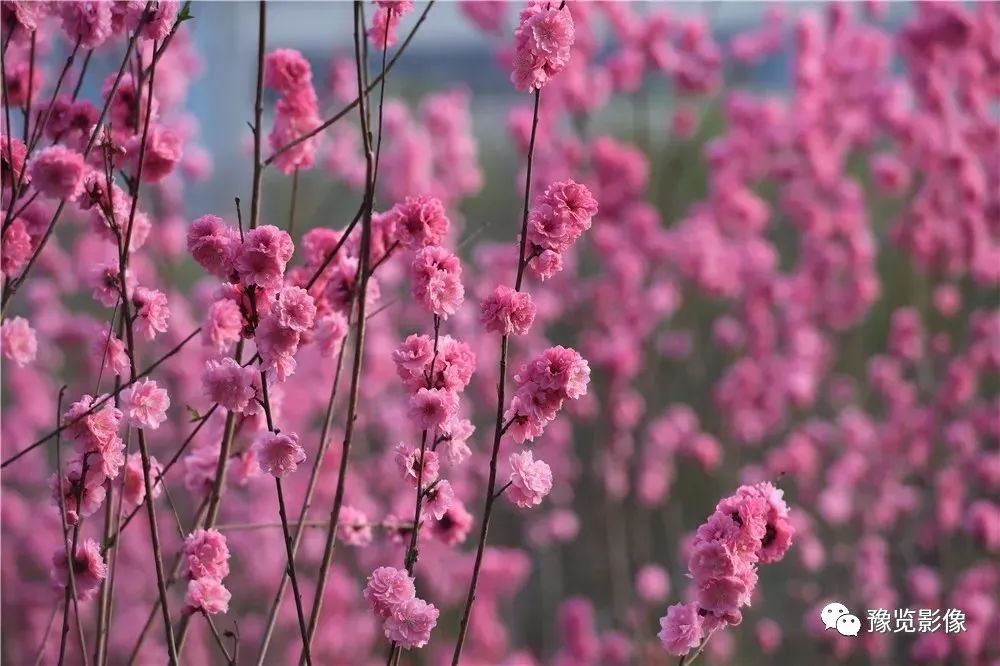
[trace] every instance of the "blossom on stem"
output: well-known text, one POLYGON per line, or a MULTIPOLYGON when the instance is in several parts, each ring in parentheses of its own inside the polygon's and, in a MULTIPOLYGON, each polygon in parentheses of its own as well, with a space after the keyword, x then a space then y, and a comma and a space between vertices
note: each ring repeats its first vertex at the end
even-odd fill
POLYGON ((136 428, 157 429, 166 419, 166 411, 171 403, 166 389, 161 389, 154 380, 143 378, 122 392, 123 413, 128 424, 136 428))
POLYGON ((507 492, 508 499, 520 508, 530 508, 541 503, 542 499, 551 491, 553 484, 553 479, 550 467, 542 461, 535 461, 530 450, 519 453, 515 453, 510 456, 509 462, 511 467, 510 486, 507 492))

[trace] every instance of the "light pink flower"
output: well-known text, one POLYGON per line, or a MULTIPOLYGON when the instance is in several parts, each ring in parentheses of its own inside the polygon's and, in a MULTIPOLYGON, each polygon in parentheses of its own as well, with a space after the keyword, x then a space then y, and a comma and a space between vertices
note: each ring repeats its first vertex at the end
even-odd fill
POLYGON ((446 480, 441 480, 428 490, 426 494, 426 510, 438 520, 441 520, 445 514, 455 501, 455 495, 450 483, 446 480))
POLYGON ((189 612, 203 612, 210 615, 228 613, 231 594, 228 590, 219 580, 212 578, 200 578, 189 581, 185 598, 186 607, 189 612))
POLYGON ((348 321, 342 312, 332 312, 317 319, 314 334, 314 340, 323 357, 330 358, 336 356, 339 352, 348 333, 348 321))
POLYGON ((372 542, 373 534, 372 526, 363 512, 350 505, 342 505, 338 527, 339 535, 347 545, 358 547, 368 546, 372 542))
MULTIPOLYGON (((140 453, 136 452, 129 455, 125 467, 125 473, 123 491, 123 502, 126 510, 131 511, 142 505, 146 497, 146 491, 144 479, 144 475, 140 453)), ((159 497, 163 491, 162 484, 156 482, 162 474, 162 467, 155 457, 150 456, 150 481, 154 498, 159 497)))
POLYGON ((666 616, 660 618, 661 631, 657 635, 667 652, 675 656, 684 656, 692 649, 698 647, 702 638, 702 623, 696 604, 676 604, 669 607, 666 616))
POLYGON ((303 288, 292 286, 283 287, 278 293, 277 299, 272 307, 272 314, 280 326, 302 333, 312 329, 317 311, 313 297, 303 288))
POLYGON ((243 316, 238 303, 228 298, 221 298, 209 306, 202 329, 202 338, 205 344, 213 346, 217 351, 222 352, 238 341, 241 337, 244 325, 243 316))
POLYGON ((166 332, 171 313, 166 295, 159 291, 137 286, 132 294, 132 299, 136 309, 136 317, 135 322, 136 330, 148 340, 154 339, 157 334, 166 332))
POLYGON ((154 380, 143 378, 121 393, 123 410, 127 422, 135 428, 156 429, 166 420, 166 411, 170 405, 169 395, 165 389, 161 389, 154 380))
POLYGON ((416 485, 419 479, 425 487, 437 480, 440 469, 438 454, 433 450, 424 450, 422 461, 420 449, 401 443, 395 447, 394 457, 396 464, 407 480, 416 485))
POLYGON ((412 291, 415 299, 429 311, 445 319, 456 312, 464 299, 464 287, 461 281, 462 267, 458 257, 444 248, 437 245, 428 245, 417 251, 411 266, 412 291))
POLYGON ((0 329, 0 342, 3 357, 22 367, 34 361, 37 353, 37 343, 35 331, 31 327, 26 319, 19 317, 4 321, 0 329))
POLYGON ((393 614, 396 608, 415 597, 415 588, 413 580, 405 570, 385 566, 375 569, 369 577, 363 592, 363 596, 377 615, 386 618, 393 614))
POLYGON ((258 373, 252 366, 242 367, 232 357, 225 357, 220 360, 207 360, 202 375, 202 384, 209 399, 228 410, 239 413, 247 412, 252 414, 257 412, 257 406, 254 401, 257 394, 258 373))
POLYGON ((186 577, 193 579, 204 578, 213 578, 220 581, 229 574, 229 559, 230 555, 227 545, 226 537, 216 529, 197 529, 185 538, 184 548, 186 577))
POLYGON ((509 462, 511 467, 510 486, 506 494, 512 503, 521 508, 528 508, 540 504, 543 498, 551 491, 553 484, 553 479, 550 467, 542 461, 534 461, 531 451, 511 454, 509 462))
MULTIPOLYGON (((74 583, 77 599, 84 601, 91 599, 95 594, 107 574, 107 568, 101 553, 99 544, 93 539, 88 538, 82 544, 78 544, 73 563, 74 583)), ((67 553, 69 549, 63 546, 59 546, 53 555, 50 576, 53 584, 59 588, 64 588, 70 584, 67 562, 67 553)))
POLYGON ((398 643, 403 649, 420 648, 427 644, 430 638, 430 633, 436 625, 439 614, 438 608, 418 598, 411 598, 397 605, 386 619, 384 625, 384 631, 387 638, 398 643))
POLYGON ((193 222, 187 234, 187 248, 195 260, 208 272, 221 278, 228 278, 235 270, 234 261, 240 245, 238 232, 216 215, 204 215, 193 222))
POLYGON ((265 432, 257 440, 255 444, 261 469, 267 473, 279 478, 296 471, 298 465, 306 459, 305 450, 299 445, 297 434, 293 433, 288 434, 280 433, 265 432))

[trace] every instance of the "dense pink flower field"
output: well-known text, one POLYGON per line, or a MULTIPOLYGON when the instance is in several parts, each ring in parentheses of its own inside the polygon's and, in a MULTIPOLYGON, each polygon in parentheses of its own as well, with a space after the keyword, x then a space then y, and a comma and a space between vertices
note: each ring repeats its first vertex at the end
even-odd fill
POLYGON ((190 31, 200 29, 199 4, 147 0, 3 2, 2 258, 2 661, 13 664, 223 663, 558 665, 737 663, 1000 664, 1000 4, 923 3, 892 11, 883 3, 769 7, 760 26, 723 37, 706 15, 653 3, 460 1, 465 30, 480 32, 520 100, 505 112, 518 166, 489 183, 470 92, 460 83, 406 99, 395 65, 435 22, 435 2, 354 2, 352 22, 338 27, 323 66, 267 38, 270 3, 256 3, 255 60, 228 66, 252 71, 253 118, 241 118, 253 174, 215 210, 192 210, 185 189, 227 172, 201 144, 189 90, 203 64, 190 31), (296 198, 336 187, 350 193, 322 211, 325 223, 304 229, 296 198), (781 56, 789 63, 785 87, 763 91, 746 82, 751 69, 781 56), (466 212, 487 189, 500 204, 488 221, 466 212))

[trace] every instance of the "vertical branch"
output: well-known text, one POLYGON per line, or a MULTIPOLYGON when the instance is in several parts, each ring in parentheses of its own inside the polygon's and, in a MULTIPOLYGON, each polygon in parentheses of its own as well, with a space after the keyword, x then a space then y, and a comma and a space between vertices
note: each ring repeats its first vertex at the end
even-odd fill
POLYGON ((263 103, 263 87, 266 29, 266 9, 265 0, 259 0, 258 47, 256 88, 254 112, 254 161, 250 225, 250 229, 255 228, 259 223, 261 178, 262 173, 261 154, 263 103))
POLYGON ((371 227, 374 192, 374 158, 370 131, 367 119, 367 99, 363 84, 363 66, 361 48, 361 14, 363 10, 360 0, 354 0, 354 33, 357 79, 359 98, 359 115, 366 162, 366 185, 362 218, 362 228, 357 299, 358 304, 354 353, 348 403, 348 411, 336 491, 331 512, 309 625, 308 642, 314 637, 322 607, 324 592, 332 560, 341 509, 343 502, 350 449, 358 412, 358 401, 364 348, 368 283, 370 275, 370 259, 371 227))
MULTIPOLYGON (((452 661, 453 666, 459 665, 476 594, 493 506, 498 497, 496 490, 497 462, 504 429, 503 418, 505 403, 505 385, 508 360, 508 335, 501 337, 498 384, 497 389, 497 403, 493 443, 489 471, 489 479, 486 491, 481 529, 474 566, 452 661)), ((536 89, 535 94, 532 127, 527 158, 527 168, 517 271, 515 289, 520 291, 527 262, 525 258, 527 238, 527 225, 530 200, 532 168, 539 114, 540 90, 536 89)))
MULTIPOLYGON (((130 243, 138 201, 151 115, 156 68, 150 69, 147 104, 144 119, 129 215, 124 237, 121 241, 119 261, 119 288, 121 293, 122 315, 125 321, 126 349, 130 365, 130 373, 133 381, 137 374, 136 353, 131 306, 126 280, 130 243)), ((167 598, 166 583, 154 503, 149 452, 143 428, 137 428, 137 434, 142 466, 147 510, 161 612, 163 617, 165 638, 167 644, 169 659, 172 665, 178 663, 177 652, 167 598)))

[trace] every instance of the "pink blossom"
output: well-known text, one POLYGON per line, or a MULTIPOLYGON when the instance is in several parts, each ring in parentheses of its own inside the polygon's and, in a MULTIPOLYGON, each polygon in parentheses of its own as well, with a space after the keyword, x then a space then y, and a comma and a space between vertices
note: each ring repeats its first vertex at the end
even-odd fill
POLYGON ((436 520, 441 520, 442 518, 455 501, 455 495, 450 483, 446 480, 440 480, 432 487, 428 489, 426 496, 426 509, 436 520))
POLYGON ((397 608, 406 602, 415 598, 415 588, 413 580, 405 570, 384 566, 375 569, 369 577, 363 592, 364 598, 371 606, 375 613, 383 618, 389 618, 397 608))
MULTIPOLYGON (((146 497, 146 489, 144 479, 144 475, 140 453, 136 452, 129 455, 125 467, 125 476, 123 482, 123 502, 126 510, 131 511, 142 505, 146 497)), ((150 456, 150 481, 154 498, 159 497, 163 491, 163 487, 158 481, 162 473, 162 467, 155 457, 150 456)))
POLYGON ((265 82, 268 87, 285 94, 293 92, 304 86, 310 86, 312 82, 312 73, 310 64, 299 51, 292 49, 277 49, 267 54, 265 61, 265 82))
POLYGON ((220 581, 229 574, 229 552, 225 535, 214 529, 197 529, 185 538, 184 547, 186 577, 193 579, 210 578, 220 581))
POLYGON ((661 631, 657 635, 668 653, 677 656, 682 656, 688 654, 690 650, 699 646, 702 638, 702 623, 696 604, 676 604, 669 607, 665 616, 660 618, 661 631))
POLYGON ((316 323, 314 340, 322 355, 328 358, 336 356, 339 352, 348 333, 348 320, 341 312, 332 312, 317 318, 316 323))
POLYGON ((276 288, 280 286, 287 262, 291 259, 295 247, 288 233, 272 225, 264 225, 248 231, 237 253, 235 264, 243 284, 247 286, 254 285, 265 288, 276 288))
POLYGON ((205 344, 210 345, 220 352, 224 351, 241 338, 244 325, 244 319, 238 303, 228 298, 222 298, 212 303, 207 310, 205 321, 202 327, 202 337, 205 344))
POLYGON ((438 478, 440 467, 438 456, 436 452, 431 450, 425 450, 422 456, 419 448, 410 447, 403 443, 399 443, 394 450, 394 460, 405 478, 415 486, 419 480, 425 487, 435 482, 438 478))
POLYGON ((570 180, 551 184, 543 193, 537 196, 528 220, 528 241, 540 250, 551 250, 560 254, 566 251, 579 237, 582 233, 591 227, 593 218, 597 213, 597 202, 587 187, 570 180))
POLYGON ((106 497, 106 491, 103 484, 104 476, 98 469, 88 470, 86 481, 81 481, 81 464, 71 466, 65 475, 53 474, 49 482, 53 500, 58 507, 60 500, 60 483, 62 491, 62 502, 65 512, 67 525, 76 525, 81 518, 93 515, 103 504, 106 497))
POLYGON ((298 436, 294 433, 287 434, 283 433, 263 432, 254 445, 257 453, 261 469, 265 472, 279 478, 296 471, 298 465, 306 459, 306 454, 303 448, 298 444, 298 436))
POLYGON ((347 545, 358 547, 368 546, 373 540, 373 529, 366 516, 363 512, 350 505, 344 505, 341 509, 338 527, 338 534, 347 545))
POLYGON ((458 395, 453 391, 445 389, 433 389, 421 388, 410 398, 409 416, 418 429, 436 432, 455 417, 457 413, 459 401, 458 395))
POLYGON ((280 326, 301 333, 312 329, 317 311, 313 298, 306 290, 299 287, 289 286, 281 289, 278 293, 276 302, 272 307, 272 314, 280 326))
POLYGON ((553 479, 550 467, 542 461, 534 461, 531 451, 525 451, 520 453, 515 453, 510 456, 509 462, 511 467, 510 486, 507 492, 508 499, 520 508, 530 508, 541 503, 542 499, 552 490, 553 479))
MULTIPOLYGON (((70 437, 76 441, 81 452, 97 452, 110 446, 117 437, 123 416, 123 412, 115 407, 112 401, 104 400, 101 407, 91 412, 93 405, 108 396, 100 396, 96 399, 89 395, 84 395, 80 400, 72 404, 63 416, 63 422, 70 437)), ((124 403, 124 391, 122 395, 124 403)))
POLYGON ((177 132, 164 126, 158 125, 149 128, 146 139, 145 152, 141 151, 141 135, 134 136, 125 146, 129 161, 137 162, 141 153, 143 158, 141 178, 145 182, 156 183, 161 181, 169 175, 177 165, 182 157, 183 147, 181 139, 177 132))
POLYGON ((500 285, 482 301, 480 320, 486 330, 506 336, 513 334, 523 335, 528 332, 535 317, 536 309, 530 295, 525 292, 519 292, 506 286, 500 285))
POLYGON ((168 328, 168 323, 171 314, 166 295, 159 291, 138 286, 133 292, 132 299, 136 309, 136 317, 135 322, 136 330, 148 340, 154 339, 157 334, 166 332, 168 328))
POLYGON ((405 247, 415 249, 429 245, 437 245, 441 243, 448 231, 450 224, 443 205, 439 199, 425 195, 414 197, 407 197, 403 202, 396 204, 390 212, 393 220, 396 240, 405 247))
POLYGON ((519 23, 514 32, 515 42, 512 68, 511 81, 517 89, 524 91, 542 88, 551 77, 559 73, 569 62, 571 48, 575 39, 575 29, 570 11, 533 3, 521 12, 519 23))
POLYGON ((225 357, 220 360, 207 360, 201 377, 206 395, 212 401, 231 411, 239 413, 246 412, 252 414, 257 412, 257 406, 254 401, 257 395, 258 374, 253 367, 241 367, 232 357, 225 357))
POLYGON ((435 245, 428 245, 417 251, 411 266, 411 276, 413 283, 413 294, 415 299, 431 312, 446 319, 455 313, 464 298, 464 288, 461 281, 462 268, 458 257, 442 247, 435 245))
POLYGON ((87 49, 92 49, 100 45, 112 34, 112 9, 111 3, 99 2, 69 2, 56 4, 54 13, 61 18, 63 28, 71 42, 80 41, 80 47, 87 49))
POLYGON ((456 498, 438 519, 430 522, 430 531, 433 536, 447 545, 454 546, 464 542, 470 531, 474 520, 472 514, 468 512, 463 503, 456 498))
POLYGON ((294 372, 296 365, 294 356, 298 349, 300 334, 293 329, 282 327, 275 316, 269 315, 262 319, 255 332, 255 339, 259 353, 264 361, 265 368, 273 368, 279 379, 283 381, 294 372))
POLYGON ((4 187, 9 187, 20 179, 27 154, 27 147, 20 139, 10 137, 6 134, 0 134, 0 175, 2 175, 2 183, 4 187))
POLYGON ((395 606, 384 624, 384 631, 387 638, 397 643, 404 649, 419 648, 427 644, 430 638, 430 633, 436 625, 439 614, 438 608, 418 598, 410 598, 395 606))
POLYGON ((33 187, 45 196, 55 199, 75 199, 83 190, 83 179, 86 167, 83 156, 79 153, 60 145, 54 145, 42 149, 33 157, 28 166, 28 173, 33 187))
POLYGON ((14 276, 18 274, 30 258, 33 251, 32 240, 23 221, 19 218, 15 218, 4 232, 2 240, 2 253, 0 253, 0 272, 7 276, 14 276))
MULTIPOLYGON (((95 595, 101 583, 107 575, 107 568, 101 553, 99 544, 93 539, 88 538, 78 545, 73 558, 73 582, 76 592, 76 598, 82 601, 87 601, 95 595)), ((64 588, 70 584, 67 553, 68 548, 61 546, 55 552, 52 559, 51 579, 54 585, 60 588, 64 588)))
POLYGON ((661 603, 668 597, 670 590, 670 582, 667 572, 660 566, 653 564, 647 564, 641 568, 636 575, 635 587, 640 598, 647 604, 661 603))
POLYGON ((240 245, 238 232, 216 215, 204 215, 193 222, 187 234, 187 248, 194 258, 204 269, 220 278, 228 278, 234 271, 234 261, 240 245))
POLYGON ((189 612, 201 612, 211 615, 222 613, 228 613, 231 594, 223 584, 215 578, 208 577, 190 580, 188 584, 185 599, 185 604, 189 612))
POLYGON ((166 389, 161 389, 154 380, 143 378, 121 393, 123 409, 126 420, 130 425, 137 428, 156 429, 166 420, 166 411, 170 405, 170 400, 166 389))
POLYGON ((14 317, 13 319, 5 320, 0 328, 0 342, 3 357, 15 363, 21 368, 35 361, 37 351, 37 343, 36 334, 29 324, 27 320, 21 317, 14 317))

